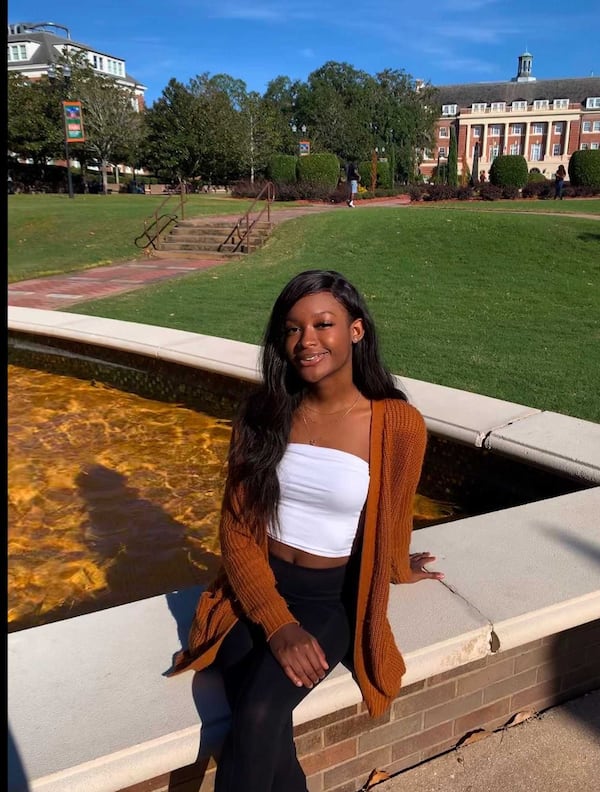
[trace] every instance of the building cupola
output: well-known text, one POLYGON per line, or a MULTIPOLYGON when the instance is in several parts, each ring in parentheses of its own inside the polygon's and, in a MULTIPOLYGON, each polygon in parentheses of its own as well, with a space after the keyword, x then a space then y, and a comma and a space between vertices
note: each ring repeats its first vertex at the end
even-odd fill
POLYGON ((535 81, 536 78, 532 76, 532 63, 533 57, 530 53, 526 51, 518 57, 518 72, 516 78, 512 81, 521 82, 528 82, 535 81))

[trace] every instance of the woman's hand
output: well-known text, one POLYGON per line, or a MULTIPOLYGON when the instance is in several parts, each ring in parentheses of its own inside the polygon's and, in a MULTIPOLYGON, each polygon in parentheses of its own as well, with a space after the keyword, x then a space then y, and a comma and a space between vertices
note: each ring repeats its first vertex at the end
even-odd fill
POLYGON ((271 651, 292 683, 298 687, 303 686, 311 688, 322 679, 329 668, 325 655, 317 640, 299 625, 294 623, 290 623, 283 626, 272 635, 269 641, 271 651))
POLYGON ((445 577, 443 573, 429 570, 424 566, 435 561, 437 558, 428 552, 410 553, 410 565, 412 578, 409 582, 413 583, 427 579, 441 580, 445 577))

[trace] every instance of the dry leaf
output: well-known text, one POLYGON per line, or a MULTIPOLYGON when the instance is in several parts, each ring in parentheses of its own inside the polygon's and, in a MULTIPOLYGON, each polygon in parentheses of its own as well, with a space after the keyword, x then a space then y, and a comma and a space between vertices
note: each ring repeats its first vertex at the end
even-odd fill
POLYGON ((530 708, 518 712, 514 715, 506 722, 505 727, 513 726, 519 724, 536 716, 536 711, 530 708))
POLYGON ((457 747, 462 747, 466 745, 469 745, 486 738, 490 736, 493 733, 485 729, 479 729, 468 733, 457 743, 457 747))
POLYGON ((370 774, 364 786, 360 790, 359 792, 366 792, 370 789, 376 784, 386 780, 390 780, 390 775, 386 772, 378 769, 374 769, 370 774))

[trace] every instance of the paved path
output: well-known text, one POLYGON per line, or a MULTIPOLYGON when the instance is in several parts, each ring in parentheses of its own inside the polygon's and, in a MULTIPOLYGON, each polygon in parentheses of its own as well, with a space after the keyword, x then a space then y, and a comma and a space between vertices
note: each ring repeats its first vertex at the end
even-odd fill
MULTIPOLYGON (((158 282, 179 277, 194 272, 227 264, 229 259, 208 254, 189 259, 175 258, 171 259, 142 257, 132 261, 96 267, 64 274, 48 276, 13 283, 8 285, 8 305, 53 310, 61 310, 80 302, 121 294, 158 282)), ((271 212, 271 220, 275 224, 297 217, 329 211, 353 211, 344 204, 340 205, 319 203, 302 205, 283 209, 276 209, 271 212)), ((407 202, 401 198, 377 202, 376 206, 402 206, 407 202)), ((239 215, 222 215, 234 222, 239 215)))

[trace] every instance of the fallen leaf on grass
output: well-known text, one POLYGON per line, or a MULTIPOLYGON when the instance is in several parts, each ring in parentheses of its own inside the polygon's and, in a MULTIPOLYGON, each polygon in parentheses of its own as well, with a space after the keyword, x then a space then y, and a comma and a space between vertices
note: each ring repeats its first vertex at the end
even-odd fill
POLYGON ((370 789, 376 784, 386 780, 389 780, 390 776, 387 772, 378 769, 374 769, 370 774, 365 784, 361 788, 358 792, 366 792, 370 789))

